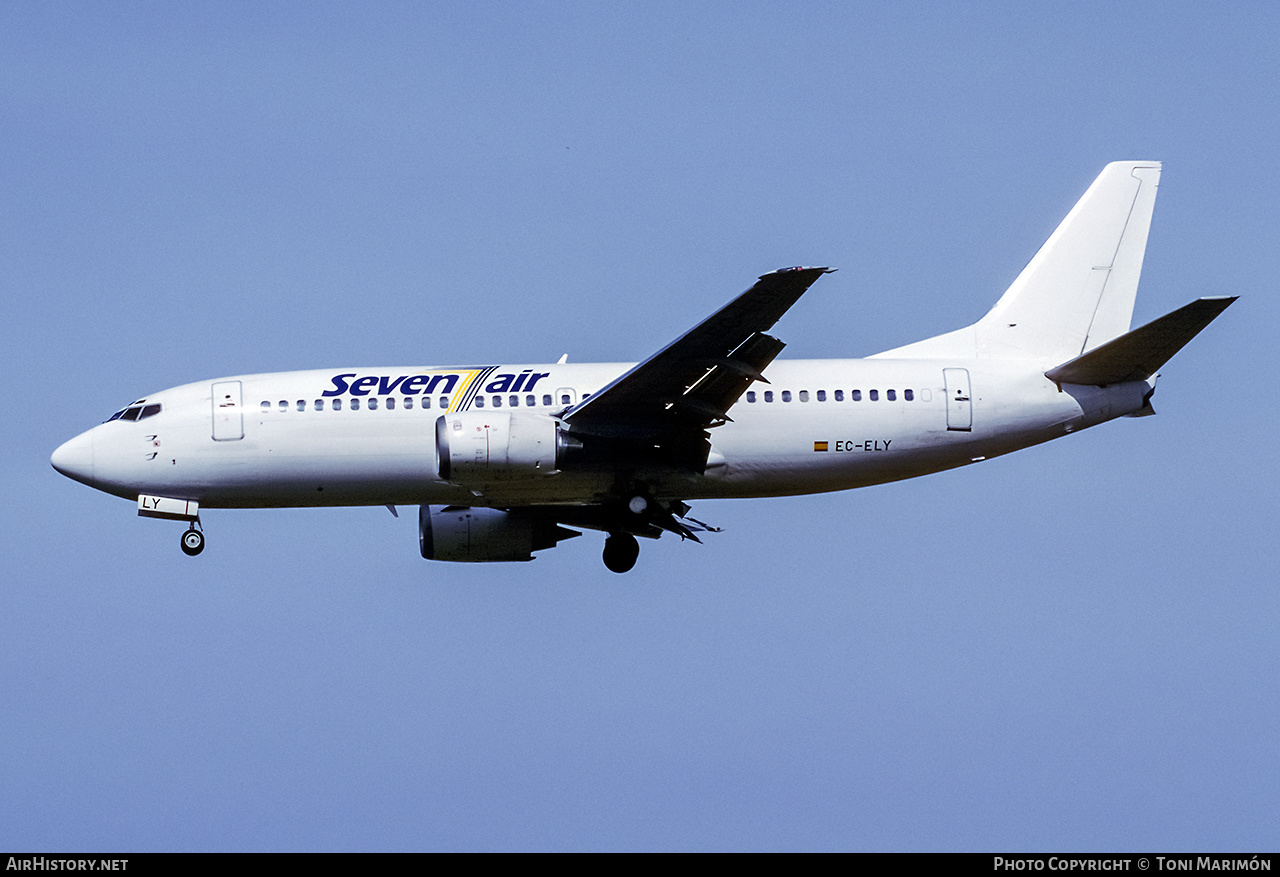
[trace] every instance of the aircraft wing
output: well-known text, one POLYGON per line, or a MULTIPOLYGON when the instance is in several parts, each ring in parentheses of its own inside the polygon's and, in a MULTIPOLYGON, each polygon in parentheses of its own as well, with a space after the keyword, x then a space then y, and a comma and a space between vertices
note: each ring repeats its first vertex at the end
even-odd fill
POLYGON ((753 381, 764 381, 761 373, 786 345, 765 333, 821 275, 835 269, 798 267, 778 270, 761 276, 756 284, 707 319, 564 414, 563 419, 572 432, 646 440, 664 435, 704 444, 704 431, 730 420, 726 413, 753 381))

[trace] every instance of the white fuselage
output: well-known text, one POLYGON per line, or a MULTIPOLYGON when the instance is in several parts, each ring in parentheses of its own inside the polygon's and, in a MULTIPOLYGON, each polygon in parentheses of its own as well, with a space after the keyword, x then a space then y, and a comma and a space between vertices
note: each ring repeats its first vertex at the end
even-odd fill
POLYGON ((1131 320, 1161 168, 1157 161, 1110 162, 989 312, 971 325, 861 359, 777 361, 784 342, 766 333, 829 267, 787 267, 761 275, 751 287, 638 365, 624 363, 344 369, 245 375, 180 386, 142 399, 55 450, 51 463, 66 476, 137 502, 140 516, 187 521, 181 550, 194 557, 205 547, 198 510, 211 508, 419 504, 419 546, 423 558, 467 562, 524 561, 587 528, 606 532, 603 562, 614 573, 632 569, 639 552, 636 537, 658 538, 664 531, 697 540, 696 531, 714 529, 689 516, 688 500, 793 495, 848 489, 924 475, 1015 451, 1121 416, 1150 414, 1155 375, 1170 358, 1235 299, 1204 297, 1134 330, 1131 320))
MULTIPOLYGON (((627 363, 468 368, 360 368, 247 375, 184 385, 145 397, 161 411, 141 420, 109 420, 65 444, 54 458, 60 469, 96 488, 130 499, 146 494, 190 500, 213 508, 410 504, 452 504, 472 506, 572 505, 596 502, 614 486, 613 472, 565 469, 487 483, 452 484, 439 478, 435 423, 441 414, 504 410, 553 415, 593 393, 630 368, 627 363)), ((652 494, 684 499, 791 495, 846 489, 918 476, 999 455, 1140 410, 1151 387, 1144 381, 1109 387, 1057 386, 1043 375, 1044 365, 1030 361, 878 359, 776 361, 728 413, 733 421, 710 430, 712 448, 705 475, 649 473, 652 494)))

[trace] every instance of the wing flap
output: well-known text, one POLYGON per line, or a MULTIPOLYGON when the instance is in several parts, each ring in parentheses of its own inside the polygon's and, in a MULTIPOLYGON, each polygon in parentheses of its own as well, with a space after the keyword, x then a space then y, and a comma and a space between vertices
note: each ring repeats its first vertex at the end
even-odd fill
POLYGON ((758 282, 720 310, 565 414, 564 420, 574 432, 623 436, 687 431, 701 439, 700 431, 727 420, 727 411, 753 381, 763 379, 761 372, 785 346, 780 340, 764 334, 820 276, 834 269, 822 268, 785 268, 759 277, 758 282))
POLYGON ((786 345, 779 340, 762 333, 755 333, 728 356, 712 365, 676 403, 677 407, 693 407, 705 414, 708 424, 719 420, 731 420, 726 413, 754 381, 768 382, 761 373, 786 345))
POLYGON ((1118 337, 1078 357, 1045 372, 1045 376, 1057 383, 1104 386, 1147 379, 1157 371, 1198 333, 1235 301, 1237 297, 1205 297, 1197 300, 1148 324, 1118 337))

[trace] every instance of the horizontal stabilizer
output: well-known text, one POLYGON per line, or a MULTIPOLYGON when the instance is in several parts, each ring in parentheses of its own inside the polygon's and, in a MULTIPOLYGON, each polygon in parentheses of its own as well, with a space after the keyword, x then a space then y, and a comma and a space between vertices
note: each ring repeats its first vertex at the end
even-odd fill
POLYGON ((1057 383, 1104 386, 1148 379, 1188 342, 1232 303, 1237 297, 1205 297, 1197 300, 1165 316, 1110 341, 1076 358, 1045 372, 1046 377, 1057 383))

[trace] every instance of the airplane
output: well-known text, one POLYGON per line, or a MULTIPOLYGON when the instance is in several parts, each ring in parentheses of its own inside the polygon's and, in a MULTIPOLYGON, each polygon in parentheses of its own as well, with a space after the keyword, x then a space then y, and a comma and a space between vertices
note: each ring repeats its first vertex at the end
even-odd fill
POLYGON ((842 490, 900 480, 976 463, 1120 417, 1153 415, 1151 401, 1160 367, 1236 299, 1203 297, 1131 332, 1130 323, 1162 164, 1151 160, 1109 163, 988 314, 967 327, 859 359, 776 360, 785 343, 766 333, 829 267, 795 267, 765 274, 749 289, 642 363, 473 365, 460 367, 346 368, 232 376, 175 387, 139 399, 53 451, 51 465, 64 476, 136 503, 139 516, 187 522, 180 546, 188 556, 205 548, 201 508, 342 506, 419 505, 419 550, 426 559, 469 562, 525 561, 586 529, 605 532, 603 559, 608 570, 625 573, 637 563, 640 537, 655 539, 668 532, 693 541, 716 529, 691 516, 690 500, 782 496, 842 490))

